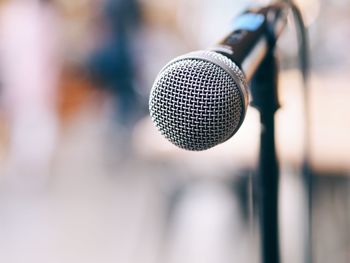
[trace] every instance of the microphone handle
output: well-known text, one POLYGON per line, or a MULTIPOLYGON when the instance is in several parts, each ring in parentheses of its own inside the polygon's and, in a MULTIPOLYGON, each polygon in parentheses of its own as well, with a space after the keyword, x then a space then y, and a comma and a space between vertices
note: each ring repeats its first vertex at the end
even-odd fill
POLYGON ((245 74, 247 81, 251 80, 258 67, 265 57, 269 49, 273 47, 277 38, 282 32, 287 22, 287 17, 289 9, 289 5, 283 2, 270 5, 269 6, 257 9, 249 9, 236 18, 233 23, 233 28, 231 33, 210 50, 217 52, 231 59, 245 74))

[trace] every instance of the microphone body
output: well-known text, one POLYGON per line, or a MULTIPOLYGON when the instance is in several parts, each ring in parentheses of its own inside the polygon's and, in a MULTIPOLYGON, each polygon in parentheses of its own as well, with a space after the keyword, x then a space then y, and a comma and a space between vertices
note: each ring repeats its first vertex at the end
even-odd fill
POLYGON ((232 31, 221 41, 214 47, 211 50, 222 54, 231 60, 242 69, 246 77, 247 81, 250 81, 256 70, 266 55, 269 49, 273 47, 275 43, 275 41, 282 32, 287 22, 287 17, 289 9, 289 5, 285 3, 277 3, 263 8, 255 9, 249 9, 236 18, 233 23, 232 31))
POLYGON ((285 3, 277 3, 261 9, 251 9, 238 16, 234 23, 232 32, 216 45, 208 50, 192 52, 174 59, 165 66, 158 75, 151 90, 149 107, 152 120, 158 129, 169 141, 183 149, 198 151, 211 148, 227 140, 233 136, 243 122, 249 99, 247 82, 250 81, 269 50, 274 46, 276 40, 286 23, 288 7, 285 3))

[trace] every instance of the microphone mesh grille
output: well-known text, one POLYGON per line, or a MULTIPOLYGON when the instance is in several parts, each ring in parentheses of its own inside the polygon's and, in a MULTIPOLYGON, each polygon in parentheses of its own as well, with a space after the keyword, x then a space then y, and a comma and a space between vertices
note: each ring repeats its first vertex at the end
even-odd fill
MULTIPOLYGON (((181 57, 170 62, 161 72, 158 76, 151 91, 150 102, 150 112, 153 121, 162 134, 170 141, 174 144, 184 149, 197 151, 208 149, 229 139, 236 131, 241 123, 245 111, 244 100, 239 85, 227 71, 215 63, 190 56, 191 52, 188 56, 181 57)), ((210 51, 226 63, 231 62, 235 67, 230 69, 238 70, 240 74, 242 74, 236 66, 224 56, 210 51)), ((240 80, 244 81, 244 76, 239 74, 240 80)))

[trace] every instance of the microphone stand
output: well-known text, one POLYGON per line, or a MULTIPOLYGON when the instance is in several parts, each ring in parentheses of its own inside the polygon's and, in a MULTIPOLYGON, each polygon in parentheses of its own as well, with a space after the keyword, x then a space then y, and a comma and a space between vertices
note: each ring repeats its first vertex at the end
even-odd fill
POLYGON ((278 197, 279 169, 275 146, 275 123, 274 119, 275 113, 279 107, 277 92, 277 79, 278 75, 277 62, 274 53, 274 48, 272 46, 261 64, 255 73, 251 81, 252 106, 256 108, 260 114, 261 131, 260 140, 260 148, 258 170, 255 179, 255 189, 257 196, 260 232, 261 262, 266 263, 280 263, 279 240, 278 209, 278 197))

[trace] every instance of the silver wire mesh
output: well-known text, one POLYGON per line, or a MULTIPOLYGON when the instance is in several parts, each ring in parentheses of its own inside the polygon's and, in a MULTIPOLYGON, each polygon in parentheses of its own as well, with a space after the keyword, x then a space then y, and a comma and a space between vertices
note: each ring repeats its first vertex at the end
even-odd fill
MULTIPOLYGON (((218 65, 212 62, 191 57, 191 53, 186 57, 182 57, 178 60, 174 60, 167 65, 160 73, 155 82, 152 89, 150 99, 150 111, 152 119, 159 131, 172 143, 184 149, 198 151, 208 149, 227 140, 236 132, 243 118, 245 109, 244 100, 239 86, 230 74, 218 65)), ((212 52, 213 59, 220 60, 234 72, 243 83, 244 81, 244 76, 235 64, 222 55, 212 52)))

